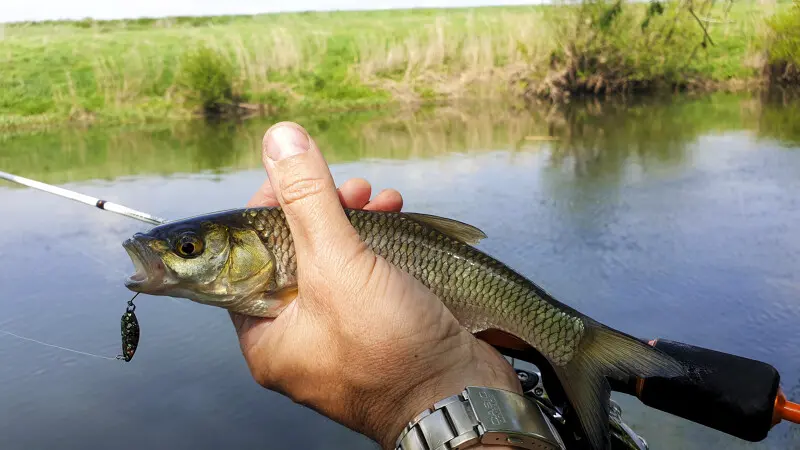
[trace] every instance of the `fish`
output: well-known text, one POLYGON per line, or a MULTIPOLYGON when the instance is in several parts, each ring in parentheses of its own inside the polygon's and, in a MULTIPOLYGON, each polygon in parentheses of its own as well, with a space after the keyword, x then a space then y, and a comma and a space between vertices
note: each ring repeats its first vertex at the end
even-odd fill
MULTIPOLYGON (((457 220, 423 213, 370 211, 345 208, 345 214, 363 241, 373 252, 411 275, 432 291, 454 315, 461 325, 472 333, 494 330, 506 333, 526 343, 542 356, 555 374, 587 437, 592 450, 603 450, 608 442, 610 386, 607 377, 626 383, 633 378, 684 376, 684 367, 668 355, 629 335, 611 328, 560 302, 534 282, 475 246, 488 235, 478 228, 457 220)), ((195 216, 158 225, 145 233, 137 233, 122 244, 135 266, 135 273, 124 282, 128 289, 139 293, 177 297, 251 316, 275 318, 292 302, 297 292, 297 262, 291 233, 280 206, 234 209, 195 216)))

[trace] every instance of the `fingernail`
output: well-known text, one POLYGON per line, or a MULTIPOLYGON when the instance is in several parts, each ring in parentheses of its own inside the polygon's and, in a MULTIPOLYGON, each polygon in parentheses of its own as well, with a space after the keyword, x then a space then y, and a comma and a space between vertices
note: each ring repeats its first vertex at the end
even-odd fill
POLYGON ((278 125, 269 130, 266 147, 266 153, 268 157, 274 161, 279 161, 298 154, 304 153, 309 150, 310 144, 309 139, 305 133, 293 126, 288 125, 278 125))

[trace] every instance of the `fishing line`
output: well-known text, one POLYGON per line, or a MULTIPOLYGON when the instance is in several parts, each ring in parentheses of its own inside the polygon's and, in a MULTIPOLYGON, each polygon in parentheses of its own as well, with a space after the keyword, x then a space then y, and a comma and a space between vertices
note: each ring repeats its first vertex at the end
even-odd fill
MULTIPOLYGON (((45 342, 24 336, 8 331, 0 329, 0 333, 4 334, 23 340, 54 348, 78 354, 109 360, 114 360, 125 359, 125 355, 119 355, 115 357, 110 357, 82 351, 69 348, 45 342)), ((77 253, 105 267, 105 268, 124 276, 128 274, 118 269, 112 268, 106 262, 82 249, 81 248, 66 241, 63 241, 59 243, 71 249, 77 253)), ((138 293, 129 301, 129 310, 132 302, 138 293)), ((124 337, 124 329, 123 331, 123 339, 124 337)))
MULTIPOLYGON (((59 245, 62 245, 68 247, 86 258, 90 259, 107 269, 120 275, 127 278, 128 273, 119 269, 114 268, 109 265, 109 263, 89 253, 85 250, 65 240, 59 242, 59 245)), ((183 304, 180 301, 172 297, 164 297, 169 301, 176 303, 183 304)))
MULTIPOLYGON (((96 207, 102 210, 113 212, 127 217, 154 225, 159 225, 165 223, 165 219, 132 209, 122 205, 37 181, 0 171, 0 179, 6 180, 96 207)), ((122 353, 115 358, 108 357, 80 351, 47 343, 1 330, 5 334, 36 343, 76 353, 99 358, 129 361, 133 358, 139 343, 140 329, 135 313, 135 306, 133 301, 138 295, 138 291, 127 303, 127 308, 121 319, 122 353)), ((81 254, 105 266, 104 262, 80 249, 74 248, 81 254)))
POLYGON ((77 246, 67 242, 68 241, 62 241, 58 244, 68 247, 74 251, 87 258, 90 259, 104 267, 104 268, 121 275, 127 276, 127 273, 119 269, 111 267, 108 262, 106 262, 82 249, 77 246))
POLYGON ((27 337, 8 331, 0 329, 0 333, 5 334, 23 340, 66 351, 88 356, 109 360, 123 360, 127 362, 132 359, 138 345, 140 331, 138 321, 135 315, 135 305, 133 301, 139 295, 138 291, 127 303, 127 308, 121 319, 122 354, 112 357, 86 352, 49 343, 27 337))
POLYGON ((81 351, 48 343, 34 339, 26 337, 4 330, 0 330, 0 334, 1 333, 23 340, 32 342, 46 346, 75 353, 98 358, 109 360, 115 360, 119 358, 113 357, 109 357, 86 352, 81 351))

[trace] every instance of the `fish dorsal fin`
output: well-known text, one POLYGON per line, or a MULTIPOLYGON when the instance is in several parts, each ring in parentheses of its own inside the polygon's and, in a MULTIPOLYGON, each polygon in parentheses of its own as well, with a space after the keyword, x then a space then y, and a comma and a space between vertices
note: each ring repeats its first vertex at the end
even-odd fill
POLYGON ((471 225, 455 220, 437 216, 419 213, 404 213, 415 220, 435 229, 444 234, 450 237, 471 245, 475 245, 481 240, 487 237, 483 231, 471 225))

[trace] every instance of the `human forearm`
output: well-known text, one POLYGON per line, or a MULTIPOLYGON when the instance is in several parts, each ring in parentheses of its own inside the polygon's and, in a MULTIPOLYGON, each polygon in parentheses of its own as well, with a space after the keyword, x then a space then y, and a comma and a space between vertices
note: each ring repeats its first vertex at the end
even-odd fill
MULTIPOLYGON (((441 357, 443 363, 438 370, 428 363, 420 373, 428 373, 428 378, 423 377, 418 383, 413 382, 413 377, 405 377, 406 392, 399 394, 405 400, 396 402, 396 406, 403 406, 395 409, 394 420, 387 420, 384 428, 375 435, 385 450, 394 449, 397 438, 408 422, 425 410, 432 409, 434 404, 448 397, 462 393, 467 386, 481 386, 501 389, 522 394, 521 386, 513 369, 494 349, 484 342, 475 340, 470 336, 463 336, 465 344, 455 349, 449 354, 441 357)), ((472 448, 486 448, 492 450, 497 450, 504 447, 479 445, 472 448)), ((390 409, 392 404, 383 404, 383 409, 390 409)))

